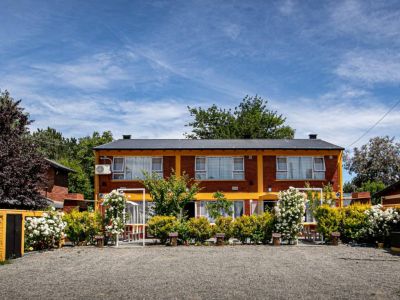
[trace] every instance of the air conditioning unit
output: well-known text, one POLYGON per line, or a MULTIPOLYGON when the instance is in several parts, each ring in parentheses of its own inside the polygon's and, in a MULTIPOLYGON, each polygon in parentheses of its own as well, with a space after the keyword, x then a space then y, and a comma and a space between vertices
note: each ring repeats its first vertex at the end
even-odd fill
POLYGON ((107 164, 97 164, 99 165, 95 165, 95 174, 98 175, 102 175, 111 174, 111 165, 107 164))

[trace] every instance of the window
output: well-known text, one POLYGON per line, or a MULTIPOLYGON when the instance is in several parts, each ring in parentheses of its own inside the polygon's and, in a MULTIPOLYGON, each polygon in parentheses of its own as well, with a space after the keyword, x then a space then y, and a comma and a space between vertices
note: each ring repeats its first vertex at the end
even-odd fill
MULTIPOLYGON (((244 202, 242 201, 233 201, 232 204, 232 216, 233 218, 237 218, 243 215, 244 213, 244 202)), ((199 202, 200 210, 200 215, 201 217, 205 217, 212 223, 214 223, 216 221, 210 217, 207 210, 207 205, 208 201, 201 201, 199 202)))
POLYGON ((163 162, 162 157, 114 157, 113 162, 113 173, 112 178, 115 180, 136 180, 145 178, 143 172, 147 172, 149 173, 153 172, 163 177, 163 162))
POLYGON ((325 180, 325 165, 323 157, 309 157, 305 156, 303 157, 277 157, 276 162, 276 179, 308 180, 306 179, 313 180, 325 180))
POLYGON ((244 180, 244 157, 196 157, 195 164, 195 178, 198 180, 210 179, 211 180, 228 180, 232 179, 239 180, 244 180))

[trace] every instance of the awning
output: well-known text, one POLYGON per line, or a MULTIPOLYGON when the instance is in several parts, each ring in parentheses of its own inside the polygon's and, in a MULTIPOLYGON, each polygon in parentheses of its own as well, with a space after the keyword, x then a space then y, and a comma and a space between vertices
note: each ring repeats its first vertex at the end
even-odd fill
POLYGON ((260 201, 267 200, 278 200, 278 194, 280 193, 276 192, 269 192, 265 194, 259 196, 258 200, 260 201))

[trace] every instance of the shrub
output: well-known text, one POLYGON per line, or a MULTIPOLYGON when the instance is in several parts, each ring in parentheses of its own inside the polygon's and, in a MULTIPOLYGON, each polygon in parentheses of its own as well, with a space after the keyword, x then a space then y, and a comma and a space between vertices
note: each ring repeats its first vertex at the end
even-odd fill
POLYGON ((190 238, 195 240, 195 242, 202 243, 204 242, 212 236, 212 228, 207 218, 203 217, 199 217, 201 218, 190 218, 187 224, 190 238))
POLYGON ((364 241, 366 237, 366 233, 368 225, 368 218, 365 212, 371 206, 367 205, 352 205, 341 209, 342 214, 340 230, 341 234, 341 239, 346 242, 351 241, 364 241))
POLYGON ((254 229, 253 224, 254 226, 254 223, 251 217, 246 215, 244 215, 236 219, 233 223, 233 235, 238 239, 244 244, 246 244, 248 239, 252 237, 254 229))
POLYGON ((268 244, 272 237, 272 233, 274 225, 274 217, 268 212, 266 212, 260 215, 255 215, 251 216, 251 220, 253 224, 252 227, 253 232, 252 233, 250 238, 252 242, 257 243, 255 244, 259 243, 268 244))
POLYGON ((174 231, 178 233, 178 242, 181 244, 187 244, 190 239, 189 228, 188 223, 186 220, 182 219, 181 220, 177 222, 175 226, 174 231))
POLYGON ((95 235, 102 231, 102 218, 99 213, 89 212, 80 212, 76 210, 72 210, 71 212, 64 215, 63 219, 66 224, 65 232, 70 241, 74 244, 79 244, 83 242, 94 243, 94 239, 95 235))
POLYGON ((317 231, 321 234, 327 239, 329 240, 332 232, 336 232, 339 231, 341 220, 341 215, 340 210, 334 207, 330 207, 329 205, 323 205, 316 208, 314 214, 314 216, 317 222, 317 231))
POLYGON ((276 231, 282 234, 282 239, 291 241, 297 239, 298 235, 302 229, 302 222, 305 211, 305 206, 306 194, 302 193, 298 191, 295 188, 291 187, 287 190, 279 193, 279 198, 276 208, 275 206, 276 224, 276 231))
POLYGON ((224 233, 225 235, 225 240, 229 240, 233 235, 233 218, 231 217, 218 217, 216 220, 215 225, 213 229, 213 232, 214 234, 219 233, 224 233))
POLYGON ((27 217, 25 220, 25 250, 40 250, 53 248, 59 244, 64 235, 65 224, 62 219, 63 213, 57 212, 53 210, 51 211, 43 213, 42 217, 27 217))
POLYGON ((148 222, 148 232, 149 234, 154 236, 159 239, 162 244, 165 244, 169 236, 169 233, 173 232, 177 229, 178 222, 175 216, 153 216, 148 222))

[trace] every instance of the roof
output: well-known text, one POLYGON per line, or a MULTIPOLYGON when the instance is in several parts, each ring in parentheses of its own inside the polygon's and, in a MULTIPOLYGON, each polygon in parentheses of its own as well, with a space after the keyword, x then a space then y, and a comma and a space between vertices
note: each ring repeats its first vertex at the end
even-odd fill
POLYGON ((218 150, 225 150, 240 149, 247 150, 277 149, 312 150, 345 150, 343 148, 320 139, 121 139, 95 147, 94 150, 203 150, 207 149, 218 150))
POLYGON ((391 192, 396 190, 400 190, 400 181, 398 181, 382 190, 374 194, 375 197, 378 197, 385 196, 386 193, 391 192))
POLYGON ((47 162, 53 167, 57 169, 64 170, 64 171, 76 173, 76 171, 57 162, 53 160, 45 158, 46 162, 47 162))

